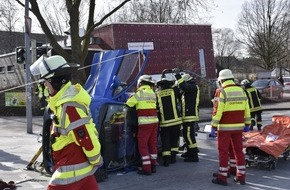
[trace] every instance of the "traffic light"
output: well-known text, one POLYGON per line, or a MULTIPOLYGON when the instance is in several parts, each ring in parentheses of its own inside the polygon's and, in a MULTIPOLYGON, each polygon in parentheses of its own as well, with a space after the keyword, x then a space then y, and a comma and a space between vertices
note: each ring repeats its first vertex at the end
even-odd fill
POLYGON ((36 52, 36 59, 37 59, 43 55, 43 54, 47 54, 47 50, 46 47, 42 48, 41 47, 37 47, 36 52))
POLYGON ((22 47, 17 47, 16 50, 16 59, 18 64, 23 64, 25 60, 25 49, 22 47))

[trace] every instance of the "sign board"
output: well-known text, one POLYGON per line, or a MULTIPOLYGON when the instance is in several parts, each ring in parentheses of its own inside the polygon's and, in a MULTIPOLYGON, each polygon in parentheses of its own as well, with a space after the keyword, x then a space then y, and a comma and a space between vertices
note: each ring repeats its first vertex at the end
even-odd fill
POLYGON ((30 17, 26 16, 25 17, 25 24, 26 30, 25 30, 28 35, 32 34, 31 33, 31 27, 32 19, 30 17))
POLYGON ((26 93, 24 92, 5 92, 5 106, 8 107, 25 107, 26 105, 26 93))
POLYGON ((206 77, 206 73, 205 60, 204 49, 199 49, 199 53, 200 63, 201 75, 202 77, 206 77))
POLYGON ((128 42, 128 50, 154 50, 154 46, 153 42, 128 42))

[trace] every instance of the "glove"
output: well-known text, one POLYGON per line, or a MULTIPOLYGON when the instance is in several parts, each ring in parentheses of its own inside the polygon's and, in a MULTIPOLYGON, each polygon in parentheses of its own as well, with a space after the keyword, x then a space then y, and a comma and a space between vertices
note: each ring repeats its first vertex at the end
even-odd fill
POLYGON ((176 72, 174 73, 179 74, 181 70, 179 68, 176 68, 172 69, 172 72, 176 72))
POLYGON ((215 131, 216 133, 216 129, 212 127, 211 130, 210 136, 213 138, 217 137, 216 136, 215 131))
POLYGON ((250 130, 250 126, 249 125, 245 125, 244 130, 244 132, 249 132, 250 130))

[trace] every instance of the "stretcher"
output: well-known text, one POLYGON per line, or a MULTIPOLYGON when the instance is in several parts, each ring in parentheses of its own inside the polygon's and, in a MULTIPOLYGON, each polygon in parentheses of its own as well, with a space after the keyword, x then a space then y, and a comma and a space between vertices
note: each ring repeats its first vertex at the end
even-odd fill
POLYGON ((244 145, 246 157, 246 163, 248 167, 253 166, 266 167, 270 170, 275 169, 277 165, 278 158, 283 156, 284 160, 288 160, 290 149, 290 117, 283 115, 276 115, 272 117, 273 123, 269 125, 265 126, 261 132, 245 132, 244 134, 245 140, 244 145))

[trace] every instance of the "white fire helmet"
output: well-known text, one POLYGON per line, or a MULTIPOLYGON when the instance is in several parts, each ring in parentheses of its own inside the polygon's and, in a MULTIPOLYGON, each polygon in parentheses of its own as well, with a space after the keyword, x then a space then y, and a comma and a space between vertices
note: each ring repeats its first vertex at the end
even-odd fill
POLYGON ((76 70, 79 66, 78 64, 72 65, 68 64, 67 62, 62 56, 56 55, 49 57, 43 55, 30 66, 30 68, 31 74, 35 76, 40 75, 40 78, 45 78, 47 79, 56 76, 63 75, 71 73, 76 70))
POLYGON ((230 78, 234 79, 234 77, 231 70, 227 69, 224 69, 220 71, 219 74, 218 81, 224 80, 227 79, 232 79, 230 78))
POLYGON ((241 81, 241 85, 245 85, 250 84, 250 81, 247 79, 245 79, 241 81))
POLYGON ((154 86, 155 82, 151 79, 153 78, 149 75, 143 75, 139 77, 137 84, 139 86, 142 81, 145 81, 153 84, 154 86))

